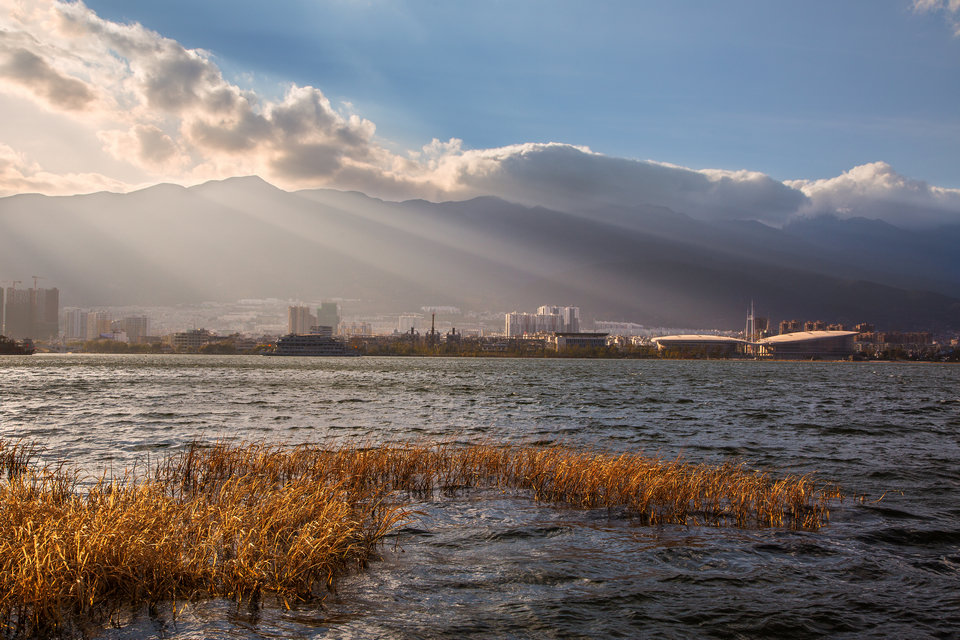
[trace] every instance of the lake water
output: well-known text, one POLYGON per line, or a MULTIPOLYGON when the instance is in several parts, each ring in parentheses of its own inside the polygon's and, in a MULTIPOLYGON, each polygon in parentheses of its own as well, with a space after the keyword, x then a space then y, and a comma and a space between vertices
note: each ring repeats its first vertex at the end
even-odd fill
POLYGON ((340 445, 430 439, 461 443, 562 443, 613 452, 636 452, 696 462, 735 461, 776 474, 811 473, 865 500, 848 499, 832 508, 830 522, 818 532, 644 525, 624 514, 549 506, 519 496, 480 491, 415 505, 423 514, 387 542, 381 559, 363 573, 347 577, 326 601, 285 610, 268 606, 255 613, 221 600, 189 604, 174 623, 138 619, 125 628, 104 631, 103 638, 632 637, 957 637, 960 633, 960 366, 926 364, 470 359, 40 355, 0 358, 0 437, 42 443, 49 458, 67 459, 92 473, 141 465, 196 438, 340 445))

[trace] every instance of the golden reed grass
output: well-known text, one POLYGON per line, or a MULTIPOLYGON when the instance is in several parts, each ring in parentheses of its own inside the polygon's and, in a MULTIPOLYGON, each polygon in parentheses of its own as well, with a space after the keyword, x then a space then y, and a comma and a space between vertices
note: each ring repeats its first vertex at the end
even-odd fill
POLYGON ((145 473, 80 485, 76 471, 33 464, 38 451, 28 445, 0 442, 0 633, 9 637, 72 635, 85 624, 115 620, 122 610, 193 599, 219 597, 255 602, 269 593, 283 603, 319 597, 346 571, 365 565, 383 538, 410 517, 403 498, 482 487, 529 492, 535 499, 585 508, 622 508, 648 524, 696 524, 817 528, 826 522, 830 500, 840 497, 839 490, 816 486, 808 476, 778 479, 734 465, 709 466, 664 461, 635 454, 614 455, 557 447, 450 446, 438 444, 414 444, 332 449, 260 444, 194 444, 160 461, 145 473))

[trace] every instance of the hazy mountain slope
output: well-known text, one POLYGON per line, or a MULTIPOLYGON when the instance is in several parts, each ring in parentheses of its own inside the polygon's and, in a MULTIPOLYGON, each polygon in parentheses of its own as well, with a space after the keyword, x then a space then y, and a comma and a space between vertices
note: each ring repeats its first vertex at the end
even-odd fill
POLYGON ((188 188, 162 185, 127 195, 99 194, 61 198, 22 195, 0 200, 0 279, 38 275, 61 289, 63 304, 171 304, 211 299, 230 300, 247 297, 274 297, 313 300, 323 297, 357 298, 382 303, 382 309, 413 308, 432 303, 491 310, 529 310, 546 303, 581 305, 586 318, 619 319, 661 324, 738 327, 751 298, 757 301, 760 312, 777 318, 796 317, 851 322, 867 320, 903 328, 960 325, 960 302, 949 297, 865 282, 877 265, 861 265, 844 257, 843 245, 818 242, 817 234, 788 233, 759 224, 708 225, 664 208, 606 209, 577 214, 520 206, 490 197, 452 203, 384 202, 361 194, 321 190, 286 193, 256 178, 240 178, 188 188))
POLYGON ((841 219, 831 216, 795 220, 783 229, 784 235, 799 239, 821 249, 833 252, 875 278, 903 287, 928 289, 954 296, 960 296, 960 226, 947 226, 925 231, 905 230, 882 221, 861 218, 841 219))
MULTIPOLYGON (((871 320, 887 326, 942 327, 957 321, 960 308, 947 296, 905 290, 866 280, 872 272, 846 259, 843 254, 757 223, 731 223, 711 226, 665 209, 607 210, 580 216, 538 208, 521 207, 493 198, 480 198, 468 201, 436 204, 419 201, 375 204, 380 216, 391 216, 442 236, 465 238, 464 244, 503 257, 527 256, 532 263, 547 267, 514 282, 520 300, 556 300, 575 300, 585 309, 615 317, 673 324, 696 318, 706 326, 738 326, 751 299, 757 300, 763 313, 779 318, 819 318, 849 323, 871 320)), ((329 204, 336 202, 345 207, 369 206, 369 199, 361 195, 316 190, 299 195, 329 204)))

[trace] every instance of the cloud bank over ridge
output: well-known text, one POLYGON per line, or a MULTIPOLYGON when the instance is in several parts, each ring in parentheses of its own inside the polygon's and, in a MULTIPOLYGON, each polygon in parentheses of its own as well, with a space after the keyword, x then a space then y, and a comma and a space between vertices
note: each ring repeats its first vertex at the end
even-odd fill
MULTIPOLYGON (((446 200, 493 194, 516 202, 571 211, 608 206, 656 205, 704 219, 751 219, 779 225, 796 216, 825 214, 878 218, 913 227, 960 222, 960 190, 942 188, 900 176, 885 162, 866 163, 832 179, 779 181, 759 172, 685 168, 665 163, 612 157, 592 152, 589 148, 558 143, 526 143, 491 149, 464 149, 461 140, 433 141, 417 151, 398 153, 377 137, 375 124, 344 106, 335 106, 318 87, 290 85, 280 98, 271 99, 227 80, 212 53, 184 46, 138 24, 121 24, 102 19, 80 2, 0 0, 0 99, 32 115, 21 126, 43 132, 52 122, 76 132, 77 144, 70 147, 54 139, 26 150, 11 142, 0 145, 0 196, 33 191, 56 195, 103 190, 126 191, 160 182, 192 183, 254 173, 285 189, 324 187, 358 190, 381 198, 446 200)), ((914 9, 956 12, 955 0, 945 3, 917 2, 914 9)))

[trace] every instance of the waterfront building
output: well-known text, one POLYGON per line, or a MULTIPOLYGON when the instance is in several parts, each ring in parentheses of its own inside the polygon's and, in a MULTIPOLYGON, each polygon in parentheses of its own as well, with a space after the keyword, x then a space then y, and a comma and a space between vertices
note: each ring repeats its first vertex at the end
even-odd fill
POLYGON ((59 292, 58 288, 43 289, 39 288, 27 289, 17 289, 9 287, 4 298, 4 334, 11 338, 17 339, 30 338, 43 340, 56 339, 59 335, 59 292))
POLYGON ((171 336, 171 343, 174 349, 178 351, 197 351, 201 346, 218 340, 217 336, 211 332, 205 329, 195 329, 176 333, 171 336))
POLYGON ((607 341, 608 333, 592 332, 557 332, 547 338, 547 342, 551 347, 557 351, 563 351, 570 348, 602 348, 607 346, 607 341))
POLYGON ((16 289, 11 287, 6 289, 4 335, 13 339, 20 339, 37 336, 33 330, 31 292, 26 289, 16 289))
POLYGON ((820 330, 783 334, 762 339, 757 342, 759 356, 780 359, 812 359, 816 358, 835 359, 840 359, 848 357, 854 353, 854 338, 859 334, 855 331, 838 331, 820 330))
POLYGON ((681 334, 652 338, 652 342, 657 346, 658 352, 676 353, 682 355, 700 355, 708 357, 728 357, 743 354, 748 346, 748 341, 738 338, 725 336, 694 334, 681 334))

